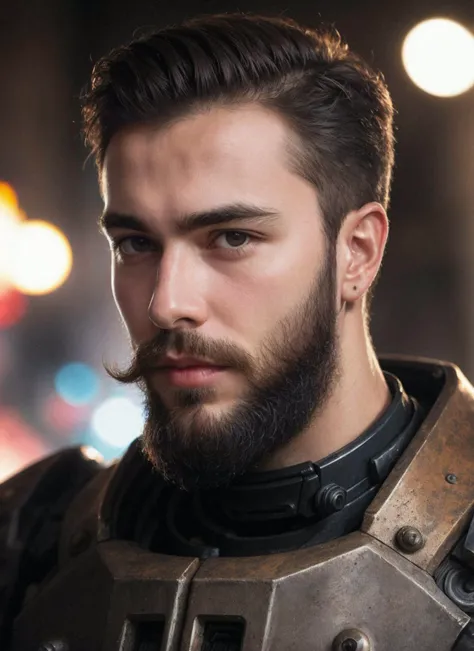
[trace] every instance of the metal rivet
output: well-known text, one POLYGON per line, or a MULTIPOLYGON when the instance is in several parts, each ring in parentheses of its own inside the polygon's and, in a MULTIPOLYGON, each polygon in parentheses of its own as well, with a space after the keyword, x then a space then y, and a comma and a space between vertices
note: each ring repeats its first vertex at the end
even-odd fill
POLYGON ((363 632, 358 629, 348 629, 343 631, 334 639, 332 647, 333 651, 371 651, 372 647, 368 637, 363 632))
POLYGON ((340 486, 333 483, 331 483, 319 490, 315 497, 315 506, 323 516, 326 516, 341 510, 344 508, 347 502, 347 491, 340 486))
POLYGON ((457 482, 457 477, 455 474, 449 473, 448 473, 445 478, 448 483, 452 484, 456 484, 457 482))
POLYGON ((424 538, 421 532, 417 528, 410 526, 404 526, 396 533, 395 541, 398 547, 403 551, 407 553, 413 553, 423 548, 425 544, 424 538))

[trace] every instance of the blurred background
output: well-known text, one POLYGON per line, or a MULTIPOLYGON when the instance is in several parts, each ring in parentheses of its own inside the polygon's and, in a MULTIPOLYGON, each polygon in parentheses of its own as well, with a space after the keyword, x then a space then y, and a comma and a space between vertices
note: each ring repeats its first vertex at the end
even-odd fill
POLYGON ((137 29, 174 23, 197 14, 238 10, 287 15, 310 25, 333 24, 354 49, 385 74, 397 109, 397 159, 390 212, 391 231, 388 249, 373 305, 372 330, 377 351, 444 358, 459 364, 470 380, 474 380, 474 69, 474 0, 386 0, 293 0, 291 4, 275 1, 175 0, 171 2, 144 0, 18 0, 2 4, 0 23, 0 271, 0 481, 32 461, 58 448, 83 443, 93 446, 108 459, 118 456, 129 442, 139 434, 142 420, 139 392, 117 386, 104 372, 101 361, 124 363, 128 356, 128 342, 111 297, 108 246, 95 225, 101 209, 93 162, 89 160, 80 135, 80 94, 98 57, 131 38, 137 29), (453 22, 424 23, 433 18, 448 19, 453 22))

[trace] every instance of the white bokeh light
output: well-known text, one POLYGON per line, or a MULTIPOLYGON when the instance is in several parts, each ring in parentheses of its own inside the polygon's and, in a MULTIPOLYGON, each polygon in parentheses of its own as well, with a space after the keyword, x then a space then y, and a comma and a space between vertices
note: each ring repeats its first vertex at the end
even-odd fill
POLYGON ((403 44, 402 51, 402 60, 408 75, 416 85, 429 94, 440 97, 448 97, 458 95, 466 91, 474 85, 474 35, 467 29, 455 21, 444 18, 432 18, 417 25, 409 32, 403 44))
POLYGON ((106 400, 93 411, 91 424, 95 434, 98 438, 109 445, 118 448, 123 448, 127 446, 143 432, 144 420, 142 409, 126 397, 113 397, 106 400))
POLYGON ((71 270, 72 264, 72 252, 68 241, 62 232, 50 223, 38 220, 26 221, 18 226, 13 256, 11 261, 10 276, 13 286, 24 294, 38 295, 52 292, 65 282, 71 270))

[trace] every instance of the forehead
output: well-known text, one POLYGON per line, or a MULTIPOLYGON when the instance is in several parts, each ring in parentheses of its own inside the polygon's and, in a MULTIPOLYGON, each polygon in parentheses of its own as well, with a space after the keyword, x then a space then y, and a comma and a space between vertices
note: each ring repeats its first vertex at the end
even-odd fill
POLYGON ((169 126, 160 128, 150 124, 128 127, 115 134, 108 146, 103 166, 102 187, 106 208, 137 214, 145 217, 210 208, 213 204, 232 201, 268 201, 270 196, 277 203, 279 197, 283 201, 299 191, 314 197, 314 188, 290 170, 286 148, 293 135, 283 120, 276 113, 255 105, 246 105, 232 108, 214 107, 204 112, 181 119, 169 126))

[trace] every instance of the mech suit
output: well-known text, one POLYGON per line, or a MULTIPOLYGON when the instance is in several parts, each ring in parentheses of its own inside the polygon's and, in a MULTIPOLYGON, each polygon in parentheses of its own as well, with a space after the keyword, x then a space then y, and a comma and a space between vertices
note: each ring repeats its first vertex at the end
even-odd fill
POLYGON ((166 483, 153 471, 134 443, 119 462, 106 468, 88 457, 86 449, 66 449, 33 465, 0 486, 0 651, 423 651, 474 650, 474 522, 474 390, 456 366, 447 363, 407 358, 386 358, 381 360, 393 401, 377 422, 352 443, 318 463, 309 462, 277 471, 249 474, 224 489, 188 494, 166 483))

